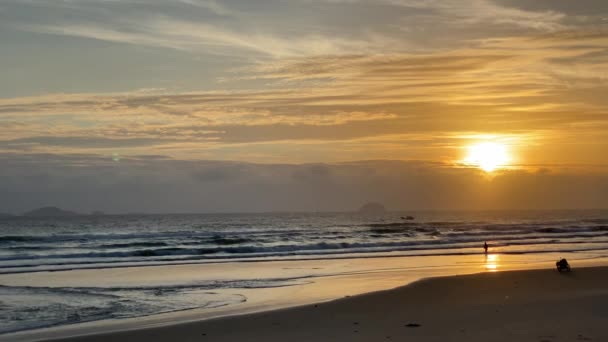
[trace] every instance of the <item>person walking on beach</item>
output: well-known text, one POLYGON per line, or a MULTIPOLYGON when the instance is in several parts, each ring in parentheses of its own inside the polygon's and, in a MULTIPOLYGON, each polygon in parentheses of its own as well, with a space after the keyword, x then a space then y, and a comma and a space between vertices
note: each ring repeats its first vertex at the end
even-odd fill
POLYGON ((484 247, 483 245, 484 250, 484 252, 487 256, 488 252, 488 246, 487 242, 484 242, 484 247))

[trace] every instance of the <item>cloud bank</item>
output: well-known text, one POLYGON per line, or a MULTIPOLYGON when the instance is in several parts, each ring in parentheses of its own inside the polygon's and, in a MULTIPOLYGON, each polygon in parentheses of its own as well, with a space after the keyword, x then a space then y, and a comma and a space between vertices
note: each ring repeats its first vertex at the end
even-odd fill
POLYGON ((116 213, 137 212, 187 212, 191 213, 212 212, 327 211, 350 211, 369 201, 380 201, 393 210, 444 209, 464 210, 600 208, 608 205, 608 176, 599 174, 581 175, 577 173, 541 171, 506 171, 489 178, 476 169, 454 168, 443 164, 423 162, 372 161, 330 164, 256 164, 233 162, 172 160, 160 157, 102 158, 84 155, 67 157, 45 155, 31 156, 1 155, 1 159, 4 166, 0 172, 0 208, 17 214, 38 206, 55 205, 84 212, 99 210, 116 213))

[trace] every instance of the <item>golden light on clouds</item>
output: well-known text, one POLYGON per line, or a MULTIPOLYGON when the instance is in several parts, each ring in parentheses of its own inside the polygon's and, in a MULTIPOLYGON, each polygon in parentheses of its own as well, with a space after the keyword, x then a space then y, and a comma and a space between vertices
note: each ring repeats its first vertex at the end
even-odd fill
POLYGON ((482 142, 468 146, 468 153, 464 160, 464 164, 478 167, 486 172, 492 172, 498 169, 503 168, 508 166, 512 159, 510 156, 507 146, 505 144, 494 142, 482 142))

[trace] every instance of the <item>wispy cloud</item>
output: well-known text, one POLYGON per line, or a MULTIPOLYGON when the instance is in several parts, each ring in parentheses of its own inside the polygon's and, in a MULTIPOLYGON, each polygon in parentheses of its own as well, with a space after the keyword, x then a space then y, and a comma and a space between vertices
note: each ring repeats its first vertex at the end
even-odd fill
POLYGON ((470 0, 466 1, 456 0, 427 0, 423 1, 409 0, 382 0, 392 4, 413 8, 422 8, 435 10, 440 14, 449 18, 453 21, 468 24, 485 23, 520 26, 525 28, 551 31, 560 30, 566 28, 561 22, 564 18, 565 14, 554 11, 528 11, 511 7, 502 6, 491 0, 470 0))
MULTIPOLYGON (((8 21, 6 26, 35 33, 176 50, 190 57, 212 54, 237 56, 242 64, 231 64, 215 91, 153 90, 159 86, 153 83, 148 90, 119 93, 77 93, 0 99, 0 124, 11 129, 0 131, 0 149, 13 151, 71 153, 104 153, 165 154, 178 157, 259 160, 352 160, 370 158, 419 159, 448 161, 458 159, 459 136, 488 133, 529 138, 537 144, 550 141, 553 153, 530 152, 530 164, 545 162, 544 155, 574 163, 604 162, 605 156, 591 156, 607 144, 601 138, 590 148, 590 141, 608 132, 607 110, 608 30, 604 24, 581 19, 576 25, 563 8, 533 9, 488 0, 446 1, 379 0, 371 2, 352 0, 310 0, 285 3, 261 3, 247 16, 243 2, 187 1, 149 3, 134 1, 112 1, 28 2, 51 12, 77 11, 78 16, 59 16, 62 20, 8 21), (304 10, 304 6, 333 13, 371 13, 355 23, 332 14, 312 22, 290 14, 304 10), (564 145, 572 149, 566 156, 556 156, 564 145), (396 20, 388 24, 379 19, 388 17, 396 20), (416 30, 405 33, 403 25, 416 30)), ((211 68, 204 57, 196 67, 211 68)), ((154 73, 155 63, 144 71, 154 73)))
POLYGON ((32 24, 19 27, 31 32, 89 38, 106 41, 175 49, 179 50, 217 54, 236 54, 240 51, 249 51, 261 56, 284 57, 306 55, 315 55, 338 54, 349 51, 369 52, 386 45, 387 39, 381 39, 370 35, 358 40, 310 34, 300 37, 295 41, 291 38, 263 32, 236 32, 203 23, 184 21, 163 17, 158 17, 141 24, 134 22, 127 25, 129 29, 122 30, 114 27, 91 24, 42 25, 32 24))
MULTIPOLYGON (((608 131, 608 122, 605 117, 608 101, 602 94, 608 87, 598 73, 604 65, 603 57, 608 36, 601 30, 551 34, 529 38, 511 38, 484 42, 481 47, 423 54, 378 54, 315 56, 266 61, 240 71, 235 83, 243 79, 268 81, 265 89, 253 91, 221 91, 178 93, 151 91, 116 94, 70 94, 0 100, 0 119, 14 128, 2 133, 4 150, 92 152, 112 150, 141 154, 150 153, 194 157, 198 152, 205 156, 242 158, 259 161, 275 158, 277 150, 285 151, 277 156, 286 159, 290 149, 306 150, 309 154, 288 157, 303 160, 323 156, 324 160, 355 160, 359 158, 400 156, 404 158, 457 160, 463 141, 458 137, 476 132, 532 137, 536 144, 551 142, 552 146, 572 146, 590 142, 608 131), (567 74, 554 72, 573 62, 585 72, 567 74), (572 136, 572 132, 585 133, 584 137, 572 136), (49 127, 56 139, 48 139, 49 127)), ((579 147, 586 151, 562 156, 572 162, 588 163, 592 160, 591 151, 605 147, 597 141, 593 147, 579 147)), ((541 153, 527 162, 535 164, 541 153)))
MULTIPOLYGON (((395 23, 371 22, 365 26, 339 30, 322 25, 313 26, 277 21, 296 15, 289 6, 259 5, 268 9, 265 13, 245 12, 236 8, 230 8, 214 0, 181 0, 176 3, 149 3, 137 1, 74 1, 56 4, 61 7, 70 9, 79 15, 67 20, 63 17, 49 22, 16 22, 13 26, 26 31, 47 34, 87 38, 105 41, 174 49, 199 53, 225 54, 238 55, 246 51, 258 56, 284 57, 368 53, 380 50, 387 52, 403 52, 431 47, 426 44, 419 46, 409 41, 421 33, 433 40, 435 35, 447 35, 456 42, 474 38, 465 31, 467 26, 488 30, 488 35, 498 34, 491 26, 495 25, 545 31, 555 31, 569 28, 562 21, 566 15, 555 11, 529 11, 497 4, 490 0, 472 0, 468 1, 450 0, 437 1, 379 0, 372 2, 372 6, 393 6, 398 13, 402 11, 406 19, 397 25, 403 29, 394 31, 395 23), (205 10, 200 17, 193 17, 181 7, 174 8, 177 3, 205 10), (403 33, 412 27, 421 28, 422 32, 413 32, 414 37, 403 33), (145 8, 145 11, 133 11, 138 7, 145 8), (462 31, 460 37, 451 31, 462 31), (424 12, 411 14, 412 9, 424 12), (115 12, 111 16, 106 13, 111 10, 115 12), (433 30, 444 28, 440 33, 433 30), (165 6, 167 11, 158 11, 165 6)), ((364 2, 356 1, 323 0, 308 2, 318 4, 325 3, 338 4, 346 7, 361 6, 364 2)), ((33 1, 29 5, 50 6, 54 4, 33 1)), ((333 6, 332 11, 342 10, 333 6)), ((498 35, 503 37, 508 30, 498 35)), ((446 40, 438 39, 443 45, 446 40)), ((326 10, 320 6, 319 11, 326 10)), ((349 11, 348 7, 341 11, 349 11)))
POLYGON ((196 7, 198 7, 210 10, 216 14, 221 15, 235 15, 234 11, 225 6, 216 0, 179 0, 179 2, 196 7))

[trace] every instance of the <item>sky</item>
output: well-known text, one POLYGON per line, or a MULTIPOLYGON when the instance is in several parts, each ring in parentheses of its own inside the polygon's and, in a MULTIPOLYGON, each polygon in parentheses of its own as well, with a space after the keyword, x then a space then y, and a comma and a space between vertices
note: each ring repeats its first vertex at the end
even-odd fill
POLYGON ((47 204, 80 211, 105 210, 111 212, 193 212, 351 210, 368 201, 380 201, 390 209, 499 209, 608 208, 608 2, 602 0, 39 0, 1 0, 0 9, 0 212, 18 213, 47 204), (494 142, 508 150, 509 162, 491 173, 464 162, 472 144, 494 142))

